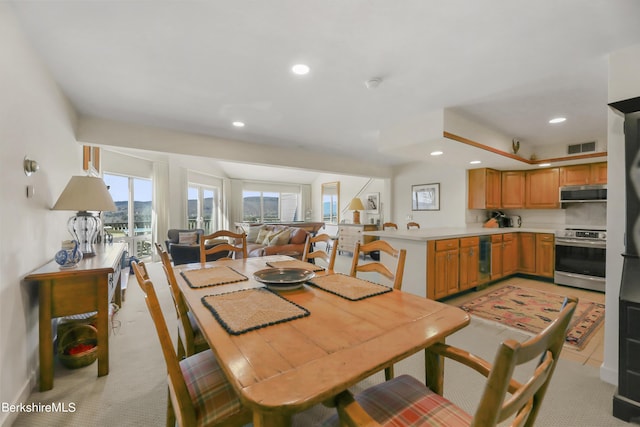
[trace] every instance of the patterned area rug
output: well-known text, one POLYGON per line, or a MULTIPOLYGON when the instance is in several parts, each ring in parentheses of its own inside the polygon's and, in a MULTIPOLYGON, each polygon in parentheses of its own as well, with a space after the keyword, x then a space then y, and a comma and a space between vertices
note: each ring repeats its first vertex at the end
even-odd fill
MULTIPOLYGON (((462 309, 473 315, 532 333, 537 334, 556 318, 560 310, 564 297, 556 294, 544 292, 538 290, 508 285, 461 305, 462 309)), ((589 301, 580 300, 570 324, 566 339, 568 345, 578 350, 582 350, 589 340, 603 323, 606 305, 589 301)))

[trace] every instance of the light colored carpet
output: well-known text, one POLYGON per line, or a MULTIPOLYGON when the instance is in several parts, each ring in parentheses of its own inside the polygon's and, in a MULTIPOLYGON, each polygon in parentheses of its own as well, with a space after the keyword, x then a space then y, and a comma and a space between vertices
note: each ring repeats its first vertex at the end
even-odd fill
MULTIPOLYGON (((114 318, 121 324, 110 336, 110 374, 98 379, 96 364, 76 370, 69 370, 57 365, 53 390, 41 393, 35 390, 28 401, 42 403, 75 402, 77 409, 72 413, 22 413, 17 418, 13 426, 161 426, 165 424, 166 404, 166 372, 157 337, 137 283, 132 279, 129 284, 124 305, 114 318)), ((583 427, 630 426, 610 415, 614 387, 601 381, 596 368, 569 361, 561 360, 552 381, 537 424, 541 426, 578 426, 583 427)), ((450 337, 449 343, 465 348, 491 361, 498 343, 507 338, 526 339, 525 335, 494 323, 474 320, 471 325, 450 337)), ((483 385, 483 379, 465 368, 449 364, 445 367, 445 395, 469 412, 473 412, 483 385)), ((149 264, 149 273, 156 286, 171 332, 175 331, 175 317, 169 292, 160 264, 149 264)), ((294 418, 295 425, 303 427, 316 425, 333 411, 320 405, 294 418)), ((396 365, 396 374, 408 373, 424 379, 424 357, 420 353, 396 365)), ((366 380, 359 388, 383 381, 384 375, 380 373, 366 380)), ((338 271, 344 272, 348 270, 349 257, 339 256, 338 271)))

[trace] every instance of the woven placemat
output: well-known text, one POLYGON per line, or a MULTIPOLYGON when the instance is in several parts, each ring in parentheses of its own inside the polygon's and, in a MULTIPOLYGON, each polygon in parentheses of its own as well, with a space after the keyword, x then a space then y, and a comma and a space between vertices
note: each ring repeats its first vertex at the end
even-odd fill
POLYGON ((271 267, 276 268, 294 268, 305 269, 311 271, 321 271, 326 269, 322 267, 308 262, 298 260, 288 260, 284 261, 280 261, 268 262, 266 264, 271 267))
POLYGON ((254 288, 216 295, 204 296, 201 301, 207 307, 222 326, 232 335, 237 335, 260 328, 308 316, 310 312, 304 308, 288 300, 266 288, 254 288))
POLYGON ((181 272, 182 276, 191 288, 200 288, 244 281, 248 280, 247 277, 228 266, 217 266, 194 270, 189 270, 181 272))
POLYGON ((316 277, 306 282, 326 291, 352 301, 360 300, 377 295, 392 291, 392 288, 372 282, 350 276, 340 273, 316 277))

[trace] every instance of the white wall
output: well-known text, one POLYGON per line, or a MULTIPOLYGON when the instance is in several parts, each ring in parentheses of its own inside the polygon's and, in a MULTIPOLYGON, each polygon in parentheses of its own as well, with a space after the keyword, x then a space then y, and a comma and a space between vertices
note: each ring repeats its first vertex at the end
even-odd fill
MULTIPOLYGON (((37 293, 33 284, 21 282, 25 275, 49 261, 60 246, 61 240, 69 238, 65 223, 72 212, 50 210, 72 175, 82 175, 82 148, 74 139, 75 114, 26 41, 10 6, 0 1, 0 116, 0 233, 2 240, 0 265, 0 402, 14 403, 24 401, 35 384, 35 376, 38 371, 38 316, 37 293), (40 171, 29 177, 24 174, 22 166, 25 155, 40 162, 40 171), (33 185, 36 196, 26 198, 26 185, 33 185)), ((0 412, 0 424, 8 426, 13 415, 0 412)))
MULTIPOLYGON (((608 117, 608 191, 607 214, 607 259, 606 300, 604 358, 600 373, 602 379, 613 384, 617 384, 618 365, 619 295, 622 270, 622 254, 624 250, 625 216, 625 170, 623 125, 624 121, 623 115, 609 108, 608 117)), ((640 96, 640 44, 611 54, 609 60, 609 75, 608 102, 615 102, 640 96)))
POLYGON ((405 165, 394 169, 394 177, 392 185, 393 205, 391 217, 387 220, 397 223, 402 228, 408 222, 407 215, 412 216, 412 220, 419 223, 422 228, 451 227, 462 227, 466 226, 467 186, 466 170, 454 168, 450 166, 424 162, 405 165), (411 196, 412 185, 428 184, 431 183, 440 183, 440 211, 412 211, 411 196))

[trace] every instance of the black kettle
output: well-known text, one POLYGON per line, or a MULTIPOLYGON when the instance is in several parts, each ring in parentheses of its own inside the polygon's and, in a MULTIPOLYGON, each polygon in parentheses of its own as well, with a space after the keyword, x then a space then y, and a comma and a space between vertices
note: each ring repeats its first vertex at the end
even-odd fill
POLYGON ((499 211, 494 211, 492 212, 491 213, 491 217, 496 219, 497 223, 500 228, 506 227, 510 227, 510 220, 503 212, 499 211))

